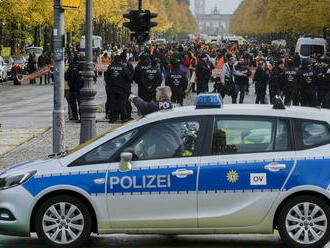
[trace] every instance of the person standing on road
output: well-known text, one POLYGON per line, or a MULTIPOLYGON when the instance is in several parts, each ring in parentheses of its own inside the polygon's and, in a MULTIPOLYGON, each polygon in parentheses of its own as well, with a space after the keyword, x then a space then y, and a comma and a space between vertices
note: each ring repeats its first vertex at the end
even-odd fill
POLYGON ((311 107, 315 107, 317 104, 317 89, 315 80, 316 76, 314 71, 308 66, 308 62, 309 61, 306 60, 302 61, 301 67, 298 71, 298 84, 300 85, 301 89, 301 106, 311 107))
POLYGON ((172 73, 171 71, 166 79, 165 85, 170 87, 172 92, 172 102, 175 103, 179 104, 183 107, 183 100, 185 97, 185 90, 187 89, 188 81, 187 77, 185 72, 180 71, 180 66, 179 61, 175 61, 173 64, 173 68, 172 73))
MULTIPOLYGON (((121 56, 122 64, 130 71, 131 75, 134 75, 134 68, 132 64, 128 61, 129 59, 129 57, 126 52, 122 52, 120 56, 121 56)), ((126 103, 128 119, 131 119, 132 108, 131 103, 130 103, 127 98, 127 103, 126 103)), ((130 93, 131 91, 131 86, 129 89, 130 93)), ((133 80, 133 79, 132 79, 131 84, 132 86, 133 80)))
POLYGON ((284 88, 285 100, 285 105, 290 105, 293 100, 293 105, 298 106, 299 106, 300 98, 300 86, 298 83, 298 73, 296 69, 295 68, 295 64, 290 58, 287 62, 288 67, 285 71, 284 76, 285 74, 285 84, 284 88))
POLYGON ((196 57, 193 53, 194 52, 190 52, 190 62, 189 67, 190 75, 189 80, 190 80, 194 81, 191 84, 191 88, 193 93, 197 92, 196 91, 196 82, 195 84, 196 69, 198 62, 197 58, 196 57))
POLYGON ((265 100, 266 90, 269 78, 269 72, 267 68, 266 70, 266 65, 263 61, 259 62, 259 63, 255 73, 253 81, 255 82, 256 95, 256 99, 255 103, 258 104, 265 104, 265 100))
POLYGON ((282 95, 281 91, 282 92, 285 81, 284 74, 284 64, 281 60, 277 62, 276 61, 275 66, 270 73, 269 86, 270 103, 273 104, 276 96, 277 94, 278 96, 282 95))
MULTIPOLYGON (((31 52, 29 55, 27 66, 28 72, 30 75, 31 73, 35 72, 36 68, 35 58, 31 52)), ((35 79, 31 79, 30 82, 30 84, 35 84, 36 82, 36 80, 35 79)))
POLYGON ((240 58, 238 63, 235 67, 235 70, 245 75, 243 76, 235 76, 235 98, 234 103, 238 103, 237 102, 238 93, 240 93, 239 103, 242 104, 244 100, 245 94, 247 90, 249 83, 249 77, 250 77, 252 73, 251 72, 248 68, 244 61, 244 58, 240 58))
POLYGON ((141 85, 145 90, 146 95, 144 97, 145 100, 149 102, 152 100, 155 100, 156 88, 160 86, 162 82, 162 74, 160 69, 157 64, 157 62, 152 56, 151 59, 150 67, 142 71, 142 83, 141 85))
POLYGON ((133 77, 131 73, 127 68, 127 67, 122 64, 121 58, 118 54, 114 58, 114 62, 109 66, 107 71, 105 80, 108 88, 110 92, 110 114, 109 118, 110 118, 109 122, 112 123, 116 122, 119 118, 120 114, 121 122, 125 122, 129 120, 129 117, 127 111, 127 100, 130 93, 132 78, 133 77))
POLYGON ((246 75, 242 73, 237 71, 236 70, 234 66, 234 65, 236 61, 236 57, 232 56, 231 58, 230 56, 228 63, 224 63, 226 64, 224 65, 221 73, 221 82, 225 89, 226 94, 232 97, 232 103, 235 103, 236 97, 235 80, 234 76, 244 76, 246 75))
POLYGON ((197 65, 196 69, 197 85, 197 94, 199 94, 203 92, 208 92, 208 84, 212 74, 212 71, 209 66, 208 62, 208 58, 206 54, 204 52, 201 56, 201 58, 197 65))
POLYGON ((84 82, 80 73, 81 70, 82 72, 83 61, 78 61, 78 58, 74 58, 74 62, 70 65, 67 72, 66 73, 66 78, 64 78, 68 81, 69 91, 69 100, 71 108, 72 114, 72 118, 69 119, 71 120, 79 120, 80 112, 80 105, 81 101, 80 94, 80 90, 82 89, 84 82))
MULTIPOLYGON (((38 67, 39 71, 43 66, 47 65, 46 64, 45 52, 46 53, 45 51, 39 56, 38 61, 38 67)), ((40 83, 38 84, 42 85, 43 77, 42 75, 40 78, 40 83)), ((46 74, 45 76, 45 85, 46 83, 46 74)))
POLYGON ((158 87, 156 90, 156 95, 155 97, 156 101, 147 102, 143 100, 143 99, 132 94, 129 97, 129 101, 134 103, 134 104, 142 114, 142 115, 146 115, 157 111, 164 110, 168 110, 173 108, 172 102, 171 101, 172 93, 170 87, 166 86, 164 87, 158 87))

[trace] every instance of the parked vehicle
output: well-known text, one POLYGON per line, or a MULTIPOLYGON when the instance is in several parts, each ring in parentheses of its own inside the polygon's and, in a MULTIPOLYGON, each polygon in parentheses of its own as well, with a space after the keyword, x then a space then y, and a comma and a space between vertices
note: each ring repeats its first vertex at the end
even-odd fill
POLYGON ((0 82, 4 82, 8 81, 8 67, 6 63, 5 62, 4 58, 0 56, 0 82))
POLYGON ((299 38, 296 45, 296 51, 302 59, 307 59, 309 56, 314 55, 325 56, 327 51, 326 49, 327 43, 325 39, 311 36, 306 36, 299 38))
POLYGON ((217 94, 200 94, 194 106, 182 107, 150 114, 105 133, 67 153, 54 154, 41 160, 22 163, 0 172, 0 234, 26 236, 33 232, 49 246, 58 248, 81 247, 88 239, 91 233, 162 234, 272 234, 276 228, 287 247, 300 248, 321 248, 330 241, 330 111, 325 109, 294 107, 280 109, 270 105, 223 105, 217 94))

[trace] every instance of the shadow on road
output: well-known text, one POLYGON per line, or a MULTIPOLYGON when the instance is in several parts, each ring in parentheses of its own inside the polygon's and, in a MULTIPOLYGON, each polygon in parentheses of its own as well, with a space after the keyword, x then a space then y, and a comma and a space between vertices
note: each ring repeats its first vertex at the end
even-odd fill
MULTIPOLYGON (((112 247, 119 248, 169 248, 175 247, 180 248, 211 248, 215 247, 228 248, 285 248, 285 247, 277 236, 264 236, 228 235, 224 236, 220 235, 214 235, 192 236, 188 235, 178 236, 148 235, 107 235, 105 236, 93 236, 90 241, 80 248, 108 248, 112 247)), ((45 245, 38 240, 34 235, 33 238, 23 238, 0 236, 0 248, 10 248, 14 247, 21 248, 45 248, 45 245)))

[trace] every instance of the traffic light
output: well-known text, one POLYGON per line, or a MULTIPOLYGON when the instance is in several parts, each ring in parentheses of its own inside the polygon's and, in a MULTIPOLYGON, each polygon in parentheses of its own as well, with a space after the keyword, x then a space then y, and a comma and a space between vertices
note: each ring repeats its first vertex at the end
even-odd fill
POLYGON ((151 22, 151 19, 157 17, 157 13, 152 13, 148 10, 133 10, 128 13, 123 14, 123 17, 130 20, 129 22, 125 22, 124 21, 123 26, 129 28, 131 31, 136 32, 149 32, 151 28, 156 26, 159 25, 155 22, 151 22))

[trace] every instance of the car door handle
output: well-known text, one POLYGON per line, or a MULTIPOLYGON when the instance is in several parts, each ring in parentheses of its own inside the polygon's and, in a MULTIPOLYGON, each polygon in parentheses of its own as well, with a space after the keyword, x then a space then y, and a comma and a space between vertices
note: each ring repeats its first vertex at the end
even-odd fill
POLYGON ((177 170, 173 172, 172 171, 172 175, 177 177, 180 178, 185 178, 190 175, 193 175, 193 170, 179 169, 177 170))
POLYGON ((286 165, 284 164, 275 163, 271 163, 267 165, 264 168, 272 172, 277 172, 281 170, 286 168, 286 165))

